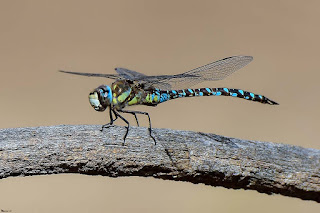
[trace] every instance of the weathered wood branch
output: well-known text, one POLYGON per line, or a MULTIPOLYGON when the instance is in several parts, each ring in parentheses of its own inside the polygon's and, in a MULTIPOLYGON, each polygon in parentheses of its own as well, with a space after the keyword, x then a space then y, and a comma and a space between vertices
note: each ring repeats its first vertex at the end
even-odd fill
POLYGON ((114 127, 100 131, 100 126, 81 125, 77 126, 64 126, 4 129, 0 129, 0 178, 5 178, 11 176, 35 175, 61 173, 77 173, 93 175, 102 175, 114 177, 123 176, 151 176, 158 178, 192 182, 237 189, 250 189, 269 194, 275 193, 298 198, 320 202, 320 150, 310 149, 295 146, 265 142, 250 141, 231 138, 210 134, 186 131, 178 131, 166 129, 154 129, 154 134, 158 142, 156 146, 148 135, 147 128, 131 127, 125 146, 122 145, 125 128, 121 127, 114 127))

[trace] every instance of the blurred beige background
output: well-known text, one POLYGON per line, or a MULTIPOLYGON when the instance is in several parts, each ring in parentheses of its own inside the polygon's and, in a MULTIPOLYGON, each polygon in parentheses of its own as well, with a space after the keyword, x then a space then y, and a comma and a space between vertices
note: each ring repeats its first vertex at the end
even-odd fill
MULTIPOLYGON (((58 69, 86 72, 114 73, 114 67, 121 66, 151 75, 180 73, 216 60, 233 55, 253 55, 255 61, 223 81, 206 83, 198 86, 218 87, 222 86, 243 89, 264 95, 280 103, 280 106, 269 106, 230 97, 211 97, 180 99, 161 104, 155 108, 142 106, 132 108, 150 112, 153 127, 179 129, 205 132, 246 139, 277 142, 319 149, 320 145, 317 138, 319 130, 320 87, 319 56, 320 44, 319 11, 320 1, 275 0, 265 1, 165 1, 92 1, 58 0, 0 1, 0 98, 0 128, 7 128, 66 124, 102 124, 106 122, 107 114, 95 112, 88 102, 87 95, 90 90, 101 84, 111 84, 110 80, 75 76, 58 73, 58 69)), ((187 183, 156 180, 152 178, 120 178, 112 179, 107 177, 76 175, 52 175, 44 176, 9 178, 0 180, 0 209, 15 212, 320 212, 320 207, 318 203, 275 195, 271 196, 252 191, 234 190, 187 183)), ((140 122, 147 126, 147 121, 141 116, 140 122)))

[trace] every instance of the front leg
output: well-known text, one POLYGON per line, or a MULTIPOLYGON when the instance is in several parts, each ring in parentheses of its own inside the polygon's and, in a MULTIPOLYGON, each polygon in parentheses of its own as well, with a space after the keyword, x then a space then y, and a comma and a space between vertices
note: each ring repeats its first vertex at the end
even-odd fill
POLYGON ((103 131, 104 128, 108 128, 112 126, 113 126, 113 122, 117 120, 118 117, 115 113, 115 119, 113 119, 111 107, 109 107, 109 112, 110 122, 106 124, 102 125, 102 127, 100 131, 103 131))

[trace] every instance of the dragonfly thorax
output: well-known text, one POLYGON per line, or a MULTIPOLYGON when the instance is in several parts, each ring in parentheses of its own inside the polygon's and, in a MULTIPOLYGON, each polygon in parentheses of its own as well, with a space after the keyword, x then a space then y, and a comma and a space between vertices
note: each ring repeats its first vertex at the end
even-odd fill
POLYGON ((111 105, 112 99, 112 92, 110 87, 106 85, 102 85, 98 87, 89 94, 89 101, 92 107, 97 111, 104 111, 107 107, 111 105))

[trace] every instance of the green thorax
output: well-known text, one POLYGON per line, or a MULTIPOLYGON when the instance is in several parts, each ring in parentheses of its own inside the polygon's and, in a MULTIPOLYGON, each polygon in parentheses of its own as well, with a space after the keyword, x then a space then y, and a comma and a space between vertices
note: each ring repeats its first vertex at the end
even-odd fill
POLYGON ((157 94, 159 90, 152 88, 145 89, 141 84, 136 83, 132 81, 124 80, 116 80, 111 86, 113 99, 112 97, 112 107, 116 108, 117 109, 121 109, 127 106, 143 104, 144 105, 157 105, 159 102, 160 98, 160 94, 157 94))

